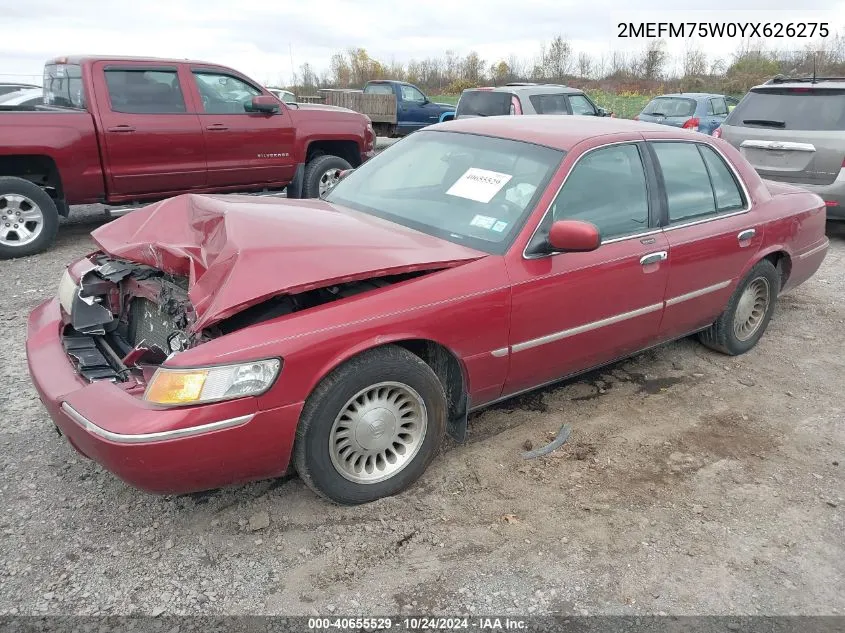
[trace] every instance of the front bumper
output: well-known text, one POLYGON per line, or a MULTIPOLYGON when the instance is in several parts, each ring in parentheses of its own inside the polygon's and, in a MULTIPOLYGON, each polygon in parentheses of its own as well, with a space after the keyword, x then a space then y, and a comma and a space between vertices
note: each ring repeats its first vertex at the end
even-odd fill
POLYGON ((282 475, 287 470, 302 403, 264 411, 258 409, 256 400, 251 398, 179 408, 161 408, 126 392, 119 384, 108 381, 87 382, 77 374, 63 348, 61 339, 62 321, 58 299, 52 299, 38 306, 29 317, 26 350, 30 374, 41 399, 53 421, 77 450, 133 486, 154 493, 187 493, 282 475))

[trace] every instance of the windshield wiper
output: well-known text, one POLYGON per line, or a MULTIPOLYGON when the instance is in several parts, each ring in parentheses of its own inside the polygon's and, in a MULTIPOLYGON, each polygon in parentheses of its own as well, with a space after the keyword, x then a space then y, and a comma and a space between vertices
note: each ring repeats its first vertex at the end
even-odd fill
POLYGON ((645 112, 644 114, 651 116, 660 116, 664 117, 668 116, 664 113, 660 112, 645 112))
POLYGON ((758 125, 770 127, 785 128, 786 125, 784 121, 775 120, 757 119, 747 119, 742 121, 745 124, 754 125, 758 125))

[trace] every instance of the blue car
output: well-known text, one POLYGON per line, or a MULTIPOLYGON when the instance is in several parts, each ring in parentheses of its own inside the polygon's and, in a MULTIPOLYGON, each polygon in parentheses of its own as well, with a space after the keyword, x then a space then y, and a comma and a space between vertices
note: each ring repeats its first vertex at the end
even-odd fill
POLYGON ((722 124, 732 107, 737 104, 737 100, 731 97, 720 94, 706 93, 679 93, 660 96, 652 99, 635 119, 642 121, 651 122, 696 131, 710 135, 722 124))

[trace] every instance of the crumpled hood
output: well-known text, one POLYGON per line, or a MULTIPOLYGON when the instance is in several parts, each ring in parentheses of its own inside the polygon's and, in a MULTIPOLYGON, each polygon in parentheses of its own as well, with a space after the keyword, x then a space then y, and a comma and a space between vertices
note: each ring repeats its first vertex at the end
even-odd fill
POLYGON ((171 274, 189 277, 188 295, 198 317, 190 328, 196 332, 275 295, 295 293, 378 276, 449 267, 484 257, 484 253, 409 229, 403 226, 317 200, 290 200, 264 197, 185 194, 134 211, 93 231, 92 237, 102 250, 113 256, 156 267, 171 274))

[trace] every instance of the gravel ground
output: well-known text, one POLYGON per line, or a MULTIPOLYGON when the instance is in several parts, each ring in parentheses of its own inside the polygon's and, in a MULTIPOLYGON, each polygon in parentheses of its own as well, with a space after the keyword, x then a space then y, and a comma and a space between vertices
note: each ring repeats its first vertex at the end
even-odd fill
POLYGON ((294 477, 188 496, 158 497, 138 492, 80 456, 54 431, 28 379, 24 351, 27 312, 53 292, 64 264, 92 248, 87 233, 104 221, 99 210, 77 210, 61 230, 56 247, 41 256, 0 263, 0 319, 5 335, 0 355, 0 396, 4 423, 0 436, 0 614, 448 614, 463 613, 686 614, 845 614, 845 407, 841 398, 845 365, 845 227, 829 226, 833 247, 816 277, 781 299, 768 331, 756 349, 739 358, 722 357, 687 339, 644 354, 576 381, 514 400, 473 416, 468 445, 447 446, 418 484, 402 495, 362 507, 340 509, 319 499, 294 477), (520 456, 526 443, 546 444, 564 422, 574 427, 570 441, 549 457, 524 462, 520 456))

